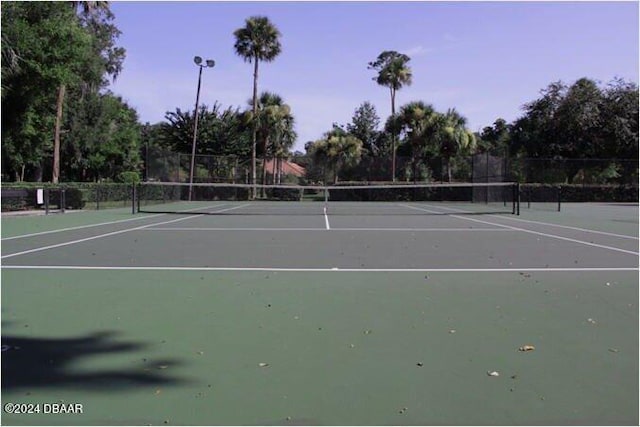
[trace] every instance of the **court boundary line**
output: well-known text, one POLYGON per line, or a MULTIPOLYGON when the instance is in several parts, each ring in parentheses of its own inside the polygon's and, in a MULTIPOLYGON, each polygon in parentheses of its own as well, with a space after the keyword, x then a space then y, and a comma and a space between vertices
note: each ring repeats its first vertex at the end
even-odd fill
POLYGON ((120 223, 125 222, 135 221, 144 219, 153 218, 163 215, 164 214, 155 214, 142 217, 113 221, 99 223, 59 229, 46 231, 27 234, 9 237, 4 238, 0 239, 0 241, 16 240, 17 239, 56 233, 61 232, 87 228, 95 227, 120 223))
MULTIPOLYGON (((94 224, 82 225, 84 226, 69 227, 61 229, 53 230, 22 235, 9 237, 0 239, 0 241, 11 240, 36 236, 74 230, 94 227, 114 224, 158 217, 167 214, 159 213, 141 217, 125 219, 123 220, 111 221, 94 224)), ((224 203, 217 205, 211 207, 220 207, 228 205, 230 203, 224 203)), ((201 208, 196 208, 194 209, 185 210, 184 212, 192 211, 201 208)))
MULTIPOLYGON (((610 246, 597 244, 576 239, 569 238, 562 236, 530 230, 518 227, 484 221, 472 218, 468 218, 457 215, 450 215, 453 217, 470 221, 472 221, 490 225, 505 227, 531 234, 539 235, 552 238, 590 246, 638 256, 640 253, 610 246)), ((421 208, 408 205, 404 205, 413 209, 429 211, 421 208)))
POLYGON ((275 267, 192 267, 170 266, 98 266, 40 265, 36 266, 26 265, 3 265, 2 269, 25 270, 95 270, 118 271, 248 271, 309 272, 432 272, 450 272, 454 273, 467 272, 487 272, 491 273, 500 272, 585 272, 610 271, 640 271, 639 267, 535 267, 513 268, 335 268, 297 268, 275 267))
MULTIPOLYGON (((137 227, 114 231, 115 232, 104 233, 99 235, 81 239, 40 247, 0 256, 0 259, 10 258, 31 253, 38 252, 59 247, 67 246, 75 244, 120 234, 143 229, 156 225, 163 225, 200 217, 200 214, 196 214, 185 217, 158 223, 149 224, 137 227)), ((219 212, 237 209, 246 206, 245 204, 231 208, 225 209, 219 212)), ((222 205, 217 205, 213 207, 219 207, 222 205)), ((227 205, 225 204, 221 206, 227 205)))
MULTIPOLYGON (((491 214, 487 215, 496 218, 507 219, 509 220, 536 224, 553 227, 563 228, 586 232, 590 233, 599 234, 628 239, 636 240, 640 240, 639 237, 623 235, 615 233, 606 232, 584 228, 563 225, 550 223, 546 222, 529 220, 507 216, 498 216, 491 214)), ((472 211, 469 211, 443 206, 436 206, 428 205, 428 206, 461 213, 468 213, 472 211)), ((434 213, 434 211, 430 211, 428 212, 434 213)))
MULTIPOLYGON (((554 227, 563 228, 579 231, 610 236, 620 238, 635 240, 640 240, 639 237, 623 235, 615 233, 606 232, 577 227, 556 224, 530 220, 526 220, 518 218, 504 217, 504 218, 515 221, 537 224, 554 227)), ((491 215, 493 217, 497 216, 491 215)))

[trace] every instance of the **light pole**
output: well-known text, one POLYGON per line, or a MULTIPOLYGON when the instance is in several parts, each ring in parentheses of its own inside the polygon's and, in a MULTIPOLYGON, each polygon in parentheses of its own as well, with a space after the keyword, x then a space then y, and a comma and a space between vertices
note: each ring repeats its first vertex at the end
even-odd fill
POLYGON ((193 136, 192 151, 190 172, 189 189, 189 201, 192 201, 193 185, 193 181, 195 162, 196 145, 197 137, 198 115, 199 98, 201 85, 202 68, 212 68, 216 65, 214 60, 206 60, 205 64, 202 64, 202 58, 198 56, 194 56, 194 62, 199 68, 199 73, 197 91, 196 101, 195 106, 194 127, 193 136))

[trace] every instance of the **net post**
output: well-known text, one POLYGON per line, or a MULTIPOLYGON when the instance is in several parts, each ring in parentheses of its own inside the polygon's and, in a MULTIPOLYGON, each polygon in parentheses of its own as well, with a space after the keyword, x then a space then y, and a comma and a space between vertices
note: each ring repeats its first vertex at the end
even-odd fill
POLYGON ((96 210, 100 210, 100 188, 99 184, 96 183, 96 195, 95 193, 96 201, 96 210))
POLYGON ((519 216, 520 214, 520 183, 516 181, 514 188, 514 214, 515 214, 519 216))
POLYGON ((562 196, 561 198, 562 192, 562 187, 560 184, 557 189, 557 211, 560 212, 561 210, 561 202, 562 196))
POLYGON ((66 192, 65 188, 61 188, 60 191, 60 209, 61 213, 65 213, 66 201, 66 192))

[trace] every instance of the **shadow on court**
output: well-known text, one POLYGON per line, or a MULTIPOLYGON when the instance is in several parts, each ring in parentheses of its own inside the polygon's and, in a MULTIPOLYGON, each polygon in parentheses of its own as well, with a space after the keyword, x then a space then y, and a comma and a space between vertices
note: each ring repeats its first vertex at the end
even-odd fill
POLYGON ((21 388, 34 388, 67 387, 75 389, 110 390, 133 387, 182 384, 188 381, 168 375, 162 370, 169 366, 174 367, 181 363, 176 360, 149 360, 141 359, 137 367, 106 370, 77 370, 73 367, 85 358, 123 352, 137 351, 147 347, 147 344, 128 341, 116 341, 115 332, 105 331, 84 336, 58 339, 35 338, 12 335, 2 336, 2 388, 3 392, 21 388))

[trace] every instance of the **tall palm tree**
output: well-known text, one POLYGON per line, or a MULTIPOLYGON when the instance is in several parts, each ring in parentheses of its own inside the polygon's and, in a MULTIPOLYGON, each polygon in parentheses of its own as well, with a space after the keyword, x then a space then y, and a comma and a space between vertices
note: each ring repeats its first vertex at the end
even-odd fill
POLYGON ((293 130, 293 117, 289 106, 285 103, 280 95, 266 91, 260 94, 258 101, 257 115, 253 116, 254 126, 256 130, 256 140, 260 143, 263 156, 262 184, 266 184, 266 180, 267 170, 266 165, 268 157, 277 158, 277 154, 282 150, 285 138, 291 139, 293 130))
POLYGON ((390 120, 387 124, 387 128, 394 130, 405 135, 406 141, 411 145, 413 176, 414 182, 417 178, 416 170, 419 162, 426 152, 433 148, 439 130, 442 126, 442 117, 432 106, 421 101, 415 101, 402 106, 399 113, 390 120))
MULTIPOLYGON (((362 141, 351 135, 344 133, 328 132, 324 139, 314 142, 311 148, 313 162, 324 169, 329 168, 333 174, 333 182, 335 185, 338 181, 340 171, 343 167, 356 165, 359 162, 362 155, 362 141)), ((324 173, 323 178, 326 182, 326 176, 324 173)))
MULTIPOLYGON (((281 45, 279 40, 280 34, 279 30, 271 23, 267 17, 261 16, 253 16, 245 20, 245 27, 237 29, 234 33, 236 40, 234 47, 237 55, 241 57, 247 62, 254 64, 253 85, 253 115, 256 116, 258 107, 258 91, 257 87, 258 79, 258 70, 260 61, 269 62, 273 61, 281 51, 281 45)), ((252 184, 256 183, 256 127, 254 123, 252 134, 251 169, 252 184)), ((255 187, 252 193, 252 197, 255 197, 255 187)))
POLYGON ((441 125, 438 131, 439 153, 445 159, 448 182, 451 182, 451 158, 460 152, 464 150, 468 151, 475 146, 475 136, 471 131, 466 128, 466 119, 462 116, 454 109, 449 109, 442 117, 441 125))
MULTIPOLYGON (((404 86, 409 86, 412 82, 412 72, 408 64, 410 57, 395 51, 383 51, 375 61, 369 63, 368 68, 376 70, 379 74, 373 78, 379 85, 389 87, 391 98, 391 117, 395 116, 395 102, 396 92, 404 86)), ((396 180, 396 134, 392 132, 392 181, 396 180)))

